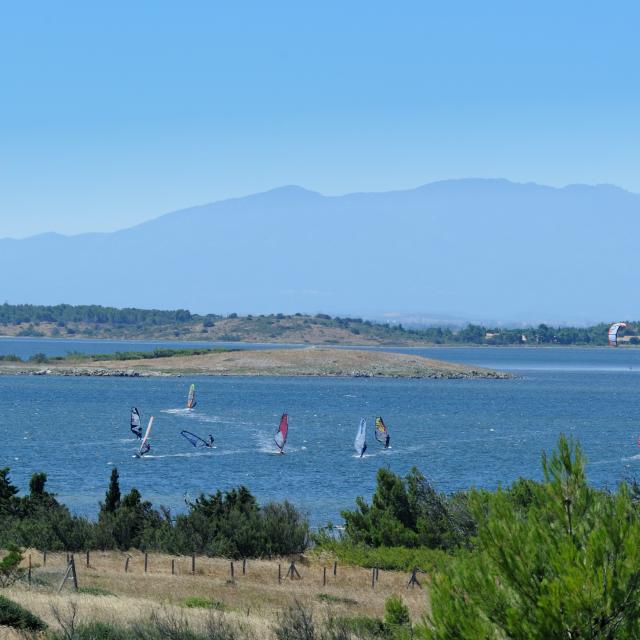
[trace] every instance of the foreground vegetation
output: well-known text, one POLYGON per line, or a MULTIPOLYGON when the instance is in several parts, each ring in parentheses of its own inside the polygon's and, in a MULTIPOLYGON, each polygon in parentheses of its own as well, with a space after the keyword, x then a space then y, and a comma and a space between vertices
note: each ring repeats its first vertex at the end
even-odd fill
POLYGON ((179 555, 195 553, 233 558, 251 558, 301 553, 308 547, 309 527, 307 520, 287 501, 260 506, 250 492, 244 487, 207 496, 202 495, 188 505, 188 512, 174 517, 167 508, 154 509, 151 503, 142 499, 140 492, 134 488, 124 496, 120 492, 118 471, 114 467, 107 492, 96 522, 74 515, 46 489, 46 474, 37 472, 31 479, 29 495, 17 497, 18 490, 10 481, 8 469, 0 470, 0 549, 15 545, 51 551, 78 551, 90 549, 153 550, 179 555))
MULTIPOLYGON (((441 327, 408 328, 396 323, 381 323, 349 317, 332 317, 326 314, 307 315, 303 314, 286 315, 282 314, 240 316, 234 313, 223 315, 211 314, 203 315, 193 314, 186 310, 164 311, 160 310, 120 309, 95 305, 71 306, 11 305, 6 303, 0 306, 0 334, 27 337, 71 337, 132 339, 137 338, 160 339, 199 340, 344 344, 443 345, 485 344, 494 345, 540 344, 577 345, 607 345, 607 324, 599 324, 588 327, 553 327, 545 324, 523 328, 498 328, 472 324, 463 328, 441 327)), ((621 331, 620 336, 630 336, 629 344, 640 344, 640 322, 628 322, 626 330, 621 331)))
MULTIPOLYGON (((269 633, 274 638, 421 638, 425 640, 545 640, 549 638, 634 639, 640 636, 640 487, 622 482, 615 491, 596 489, 587 483, 580 447, 562 437, 555 452, 542 458, 543 481, 520 479, 507 488, 494 491, 474 490, 447 496, 437 492, 415 468, 402 478, 385 469, 379 470, 376 490, 370 503, 359 497, 354 510, 344 512, 345 527, 341 535, 331 525, 316 534, 314 554, 321 558, 328 555, 364 565, 411 570, 428 589, 430 606, 425 598, 421 620, 412 620, 403 602, 389 598, 384 618, 318 617, 298 602, 283 610, 269 633)), ((308 525, 289 504, 258 507, 246 488, 198 499, 184 516, 174 519, 142 502, 135 489, 122 498, 115 469, 97 523, 77 520, 69 529, 86 527, 87 540, 104 547, 166 548, 172 554, 196 547, 209 554, 236 557, 300 552, 308 546, 308 525)), ((29 495, 19 499, 4 470, 0 484, 1 544, 38 542, 66 528, 61 518, 66 512, 44 488, 44 474, 34 475, 29 495), (54 527, 37 505, 56 515, 54 527)), ((198 635, 186 627, 169 636, 136 636, 133 627, 114 627, 105 637, 165 637, 186 638, 247 637, 240 635, 198 635)), ((325 594, 322 602, 348 604, 348 597, 325 594)), ((4 562, 5 570, 11 563, 11 549, 4 562)))

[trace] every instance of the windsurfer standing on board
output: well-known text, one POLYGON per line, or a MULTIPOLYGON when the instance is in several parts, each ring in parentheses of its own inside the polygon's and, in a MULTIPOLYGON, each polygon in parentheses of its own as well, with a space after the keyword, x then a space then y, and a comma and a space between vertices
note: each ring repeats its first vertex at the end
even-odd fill
POLYGON ((151 450, 151 445, 149 442, 145 442, 141 448, 139 452, 139 456, 141 457, 143 456, 151 450))
POLYGON ((209 433, 208 440, 205 444, 205 447, 209 448, 213 448, 214 444, 214 437, 210 434, 209 433))
POLYGON ((385 440, 384 449, 389 448, 390 439, 390 435, 387 433, 385 440))
POLYGON ((362 458, 367 449, 367 446, 366 441, 363 445, 360 455, 360 458, 362 458))

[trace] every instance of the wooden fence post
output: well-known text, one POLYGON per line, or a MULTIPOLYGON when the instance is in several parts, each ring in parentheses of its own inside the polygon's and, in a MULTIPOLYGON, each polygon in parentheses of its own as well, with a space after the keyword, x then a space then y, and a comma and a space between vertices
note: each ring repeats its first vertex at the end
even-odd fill
POLYGON ((174 575, 175 575, 175 559, 172 559, 171 562, 171 574, 174 575))
POLYGON ((413 588, 415 586, 421 587, 421 585, 418 579, 417 578, 417 573, 419 569, 416 567, 414 567, 411 576, 407 585, 407 589, 409 586, 413 588))
POLYGON ((243 576, 246 575, 246 558, 244 558, 242 564, 242 574, 243 576))
POLYGON ((124 570, 126 574, 128 571, 130 557, 128 555, 125 560, 124 570))
POLYGON ((301 576, 297 570, 295 566, 295 562, 291 560, 290 566, 287 572, 287 578, 288 576, 291 580, 296 579, 301 579, 301 576))
POLYGON ((234 562, 232 561, 230 561, 230 572, 231 580, 234 581, 234 562))
POLYGON ((196 568, 196 559, 195 552, 192 556, 191 570, 192 574, 195 574, 196 568))
POLYGON ((376 582, 380 581, 379 580, 379 569, 377 566, 375 570, 376 576, 376 582))
POLYGON ((29 554, 28 559, 28 581, 29 587, 31 587, 32 569, 32 561, 31 554, 29 554))
POLYGON ((280 584, 282 579, 281 570, 281 565, 279 562, 278 567, 278 583, 280 584))
POLYGON ((144 557, 144 572, 147 573, 148 567, 148 554, 149 553, 145 552, 144 557))
POLYGON ((326 575, 327 571, 326 567, 327 566, 323 567, 323 586, 326 586, 326 575))
POLYGON ((75 591, 78 591, 78 583, 74 556, 75 555, 71 554, 70 562, 73 581, 75 591))
POLYGON ((47 552, 45 549, 43 552, 43 566, 46 566, 47 558, 47 552))
POLYGON ((88 568, 90 565, 90 550, 87 550, 86 553, 86 567, 88 568))
POLYGON ((334 561, 333 572, 334 577, 337 576, 337 561, 334 561))
POLYGON ((371 580, 371 585, 372 589, 375 588, 375 568, 372 569, 371 580))

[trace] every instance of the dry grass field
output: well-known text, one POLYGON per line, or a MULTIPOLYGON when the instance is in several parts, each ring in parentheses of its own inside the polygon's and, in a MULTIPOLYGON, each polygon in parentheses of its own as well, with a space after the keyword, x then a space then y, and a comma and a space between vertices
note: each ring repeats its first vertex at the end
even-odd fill
MULTIPOLYGON (((3 590, 4 594, 39 616, 55 629, 57 625, 53 611, 54 607, 63 612, 74 602, 77 606, 77 620, 127 623, 150 617, 153 612, 184 617, 196 628, 204 624, 210 613, 206 608, 196 608, 185 606, 189 598, 207 599, 231 621, 246 626, 259 638, 272 638, 272 627, 281 611, 296 599, 312 610, 316 617, 337 616, 364 616, 383 617, 385 599, 394 594, 400 595, 416 621, 428 609, 427 576, 421 576, 423 588, 408 588, 409 574, 380 570, 378 580, 372 588, 372 570, 338 565, 335 577, 331 560, 301 558, 295 563, 302 579, 286 578, 289 559, 247 560, 246 575, 242 575, 242 562, 235 562, 233 580, 229 560, 197 557, 195 574, 191 574, 191 557, 174 558, 160 554, 149 554, 147 572, 144 571, 144 553, 91 552, 89 567, 84 554, 75 556, 80 591, 75 593, 71 580, 57 593, 66 568, 66 554, 48 554, 44 567, 42 553, 30 549, 33 566, 31 587, 22 584, 3 590), (278 564, 281 564, 282 580, 278 582, 278 564), (323 571, 326 567, 327 584, 323 586, 323 571), (131 557, 125 574, 125 563, 127 555, 131 557), (175 575, 171 574, 174 560, 175 575)), ((18 638, 7 629, 4 636, 0 628, 0 638, 18 638)))

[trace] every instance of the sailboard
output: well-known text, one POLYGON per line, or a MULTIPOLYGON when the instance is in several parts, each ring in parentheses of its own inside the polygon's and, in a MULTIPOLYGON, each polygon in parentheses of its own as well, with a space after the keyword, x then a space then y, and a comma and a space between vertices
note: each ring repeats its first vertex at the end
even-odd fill
POLYGON ((385 446, 387 449, 389 445, 389 433, 388 429, 380 415, 375 418, 375 437, 377 441, 385 446))
POLYGON ((195 408, 196 404, 195 389, 195 384, 191 383, 188 394, 187 405, 187 409, 191 409, 195 408))
POLYGON ((354 448, 361 458, 362 457, 367 448, 366 441, 366 418, 361 418, 359 425, 354 443, 354 448))
POLYGON ((131 431, 139 438, 143 437, 142 436, 141 427, 141 419, 139 411, 136 407, 131 407, 130 427, 131 431))
POLYGON ((136 454, 136 457, 142 457, 148 450, 146 446, 150 436, 151 430, 153 423, 155 417, 151 416, 139 449, 138 454, 136 454))
POLYGON ((210 436, 210 441, 208 442, 202 438, 186 430, 181 431, 181 435, 193 446, 197 448, 200 447, 204 447, 211 448, 213 445, 213 438, 214 437, 210 436))
POLYGON ((282 454, 285 445, 288 433, 288 415, 286 412, 282 414, 279 426, 274 438, 275 443, 279 449, 282 454))

